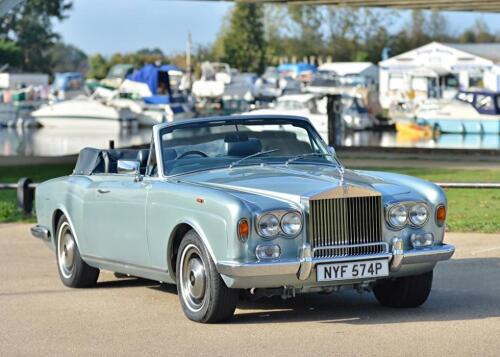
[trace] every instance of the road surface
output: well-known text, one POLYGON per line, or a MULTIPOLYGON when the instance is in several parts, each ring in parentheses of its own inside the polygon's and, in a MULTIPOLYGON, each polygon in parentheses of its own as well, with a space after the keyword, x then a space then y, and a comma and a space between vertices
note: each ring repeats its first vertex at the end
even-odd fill
POLYGON ((429 355, 500 356, 500 235, 462 234, 447 234, 447 241, 457 246, 457 252, 451 261, 440 263, 436 270, 433 290, 427 303, 419 309, 390 309, 379 306, 372 294, 347 291, 330 295, 303 295, 291 300, 274 299, 240 304, 231 323, 212 325, 197 324, 186 319, 182 313, 174 287, 140 279, 117 279, 108 271, 101 274, 97 288, 76 290, 64 287, 58 277, 54 254, 39 241, 30 236, 28 224, 2 224, 0 228, 0 356, 34 355, 38 356, 69 355, 89 355, 242 356, 341 355, 364 356, 425 356, 429 355))

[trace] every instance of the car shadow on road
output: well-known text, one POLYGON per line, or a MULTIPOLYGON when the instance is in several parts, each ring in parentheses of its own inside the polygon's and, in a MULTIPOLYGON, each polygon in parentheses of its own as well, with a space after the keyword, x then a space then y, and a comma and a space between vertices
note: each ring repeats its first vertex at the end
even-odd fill
POLYGON ((350 289, 328 295, 322 294, 309 294, 297 295, 294 299, 283 300, 279 297, 240 302, 232 323, 250 324, 257 323, 269 323, 314 321, 322 323, 379 324, 424 321, 445 321, 482 319, 492 317, 500 317, 500 258, 477 258, 473 259, 456 259, 438 264, 435 271, 433 289, 427 302, 419 308, 407 309, 386 308, 380 305, 372 293, 360 294, 350 289))
MULTIPOLYGON (((254 300, 240 300, 232 323, 241 324, 305 322, 362 324, 384 324, 423 321, 445 321, 482 319, 490 317, 500 317, 500 258, 474 258, 470 259, 455 259, 440 263, 435 270, 433 288, 428 300, 422 307, 410 309, 400 309, 388 308, 380 306, 372 293, 359 294, 350 288, 333 294, 298 294, 295 298, 284 300, 279 296, 254 300)), ((96 288, 114 288, 143 287, 170 294, 177 294, 176 286, 138 278, 129 277, 121 279, 99 282, 96 288)))

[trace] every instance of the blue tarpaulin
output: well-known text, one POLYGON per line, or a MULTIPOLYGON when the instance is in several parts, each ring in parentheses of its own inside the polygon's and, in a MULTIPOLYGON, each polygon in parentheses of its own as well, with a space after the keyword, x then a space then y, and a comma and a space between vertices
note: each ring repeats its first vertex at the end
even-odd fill
POLYGON ((166 65, 156 66, 152 64, 146 64, 141 68, 133 71, 133 73, 128 76, 127 79, 138 82, 146 83, 150 89, 153 95, 158 94, 159 80, 159 72, 164 72, 168 73, 168 71, 180 71, 180 69, 173 65, 166 65))
POLYGON ((317 68, 315 65, 306 63, 298 63, 296 64, 283 64, 279 66, 277 68, 279 72, 292 72, 296 75, 300 74, 300 73, 309 71, 313 72, 317 72, 317 68))

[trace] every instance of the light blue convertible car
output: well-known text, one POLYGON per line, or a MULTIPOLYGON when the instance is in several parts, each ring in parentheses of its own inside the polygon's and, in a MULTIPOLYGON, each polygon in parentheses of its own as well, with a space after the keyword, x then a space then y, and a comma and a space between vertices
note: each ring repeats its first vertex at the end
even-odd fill
POLYGON ((351 287, 360 291, 372 290, 381 304, 393 307, 416 307, 425 302, 431 290, 434 267, 438 261, 450 259, 455 247, 443 243, 447 207, 446 194, 435 184, 407 176, 378 172, 346 170, 337 158, 334 149, 327 146, 306 118, 286 116, 236 116, 198 119, 155 125, 150 150, 102 150, 86 148, 81 151, 73 174, 42 183, 36 190, 36 209, 39 224, 32 228, 32 235, 44 239, 55 252, 62 283, 71 287, 95 286, 100 269, 176 284, 181 305, 188 319, 201 322, 216 322, 231 318, 240 295, 293 297, 296 293, 315 292, 333 292, 345 287, 351 287))

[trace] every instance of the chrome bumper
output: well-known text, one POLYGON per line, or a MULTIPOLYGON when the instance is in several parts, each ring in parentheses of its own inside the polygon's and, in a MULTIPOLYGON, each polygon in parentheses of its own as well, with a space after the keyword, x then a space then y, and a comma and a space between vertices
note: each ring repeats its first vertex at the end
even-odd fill
POLYGON ((35 237, 46 241, 50 241, 50 232, 48 228, 41 226, 37 225, 33 227, 31 227, 31 234, 35 237))
POLYGON ((391 272, 398 272, 403 265, 426 263, 434 263, 451 258, 455 250, 454 246, 445 244, 431 247, 407 250, 399 249, 398 245, 393 245, 392 252, 376 254, 335 258, 312 259, 312 250, 309 244, 306 244, 302 247, 299 259, 284 260, 265 262, 239 263, 222 261, 217 263, 217 269, 220 274, 226 275, 232 277, 258 277, 288 275, 296 275, 299 280, 307 280, 310 276, 314 267, 318 264, 347 261, 381 259, 389 259, 391 272))

